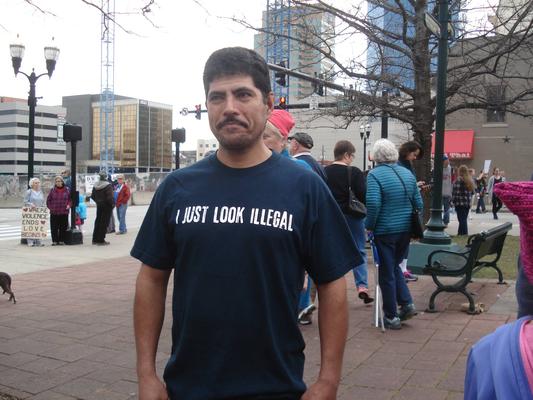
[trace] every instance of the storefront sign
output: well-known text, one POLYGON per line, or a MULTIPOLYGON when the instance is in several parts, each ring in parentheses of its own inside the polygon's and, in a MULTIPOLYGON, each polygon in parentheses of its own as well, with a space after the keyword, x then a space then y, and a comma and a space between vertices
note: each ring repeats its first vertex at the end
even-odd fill
POLYGON ((449 152, 448 155, 450 159, 471 159, 472 157, 472 153, 468 152, 449 152))

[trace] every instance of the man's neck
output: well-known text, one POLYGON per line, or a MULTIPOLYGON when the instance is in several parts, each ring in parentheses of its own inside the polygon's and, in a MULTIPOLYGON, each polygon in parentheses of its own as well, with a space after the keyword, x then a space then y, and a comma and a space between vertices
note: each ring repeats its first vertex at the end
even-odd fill
POLYGON ((234 151, 220 147, 217 153, 217 157, 220 162, 229 167, 234 168, 249 168, 262 163, 268 159, 273 153, 266 147, 261 139, 260 144, 255 145, 251 148, 246 150, 238 150, 234 151))
POLYGON ((293 157, 297 157, 305 155, 311 155, 311 152, 307 150, 305 151, 301 151, 293 155, 293 157))

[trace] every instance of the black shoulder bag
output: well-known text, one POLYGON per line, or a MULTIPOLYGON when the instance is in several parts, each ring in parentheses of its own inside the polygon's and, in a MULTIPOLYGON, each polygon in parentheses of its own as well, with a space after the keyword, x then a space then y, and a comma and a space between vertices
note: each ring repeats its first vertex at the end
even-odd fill
POLYGON ((362 218, 366 217, 367 213, 367 209, 365 205, 357 199, 351 187, 351 167, 347 165, 348 171, 348 195, 349 193, 348 202, 348 207, 349 213, 357 218, 362 218))
POLYGON ((411 223, 411 237, 415 239, 419 239, 423 237, 423 234, 425 227, 422 220, 422 216, 418 209, 417 209, 413 199, 409 195, 406 188, 405 184, 403 180, 397 171, 391 166, 390 167, 398 177, 410 202, 412 206, 411 223))

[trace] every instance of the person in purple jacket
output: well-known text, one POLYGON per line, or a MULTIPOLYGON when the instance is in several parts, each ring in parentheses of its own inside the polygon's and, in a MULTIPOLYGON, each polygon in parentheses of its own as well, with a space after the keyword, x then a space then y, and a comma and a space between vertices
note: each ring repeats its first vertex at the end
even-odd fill
POLYGON ((70 190, 65 186, 63 177, 59 175, 55 177, 55 185, 51 190, 47 198, 46 204, 50 212, 50 225, 52 240, 52 246, 57 245, 63 245, 65 240, 65 234, 68 227, 68 216, 71 204, 70 197, 70 190))
POLYGON ((464 388, 464 400, 490 400, 494 399, 509 400, 533 400, 533 316, 527 316, 508 324, 501 326, 494 332, 484 337, 473 346, 468 357, 464 388))

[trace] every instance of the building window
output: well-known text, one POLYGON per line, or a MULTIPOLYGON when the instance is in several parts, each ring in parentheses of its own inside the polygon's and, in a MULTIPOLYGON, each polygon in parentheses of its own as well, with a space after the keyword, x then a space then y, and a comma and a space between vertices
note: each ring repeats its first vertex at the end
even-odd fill
POLYGON ((488 86, 486 89, 486 97, 488 106, 486 111, 487 115, 487 123, 500 123, 505 122, 505 117, 506 111, 504 101, 505 103, 505 87, 501 86, 488 86))

